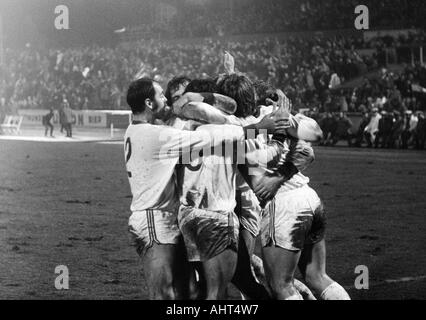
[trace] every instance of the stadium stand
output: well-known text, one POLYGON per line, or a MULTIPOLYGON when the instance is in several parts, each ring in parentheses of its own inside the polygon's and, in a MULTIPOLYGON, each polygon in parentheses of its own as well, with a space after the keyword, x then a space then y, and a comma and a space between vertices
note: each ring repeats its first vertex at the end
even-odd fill
MULTIPOLYGON (((426 109, 426 102, 424 93, 413 90, 413 86, 426 87, 426 74, 424 66, 413 63, 413 49, 425 44, 425 33, 421 31, 399 36, 381 36, 366 38, 359 34, 343 35, 339 32, 326 33, 309 32, 329 29, 343 30, 353 25, 353 9, 357 2, 344 0, 302 1, 243 1, 204 1, 202 5, 186 4, 185 10, 177 10, 170 19, 162 19, 160 23, 130 27, 136 39, 110 47, 96 45, 55 50, 28 46, 23 50, 5 50, 5 62, 0 71, 0 102, 2 115, 18 114, 19 109, 58 109, 65 98, 73 110, 101 109, 116 110, 126 109, 124 97, 127 84, 138 74, 152 77, 164 84, 174 76, 183 74, 193 78, 212 76, 219 74, 223 52, 227 50, 235 56, 237 69, 247 73, 253 80, 262 79, 282 89, 291 98, 295 109, 306 110, 317 117, 328 112, 370 112, 375 106, 381 111, 405 113, 408 109, 413 112, 426 109), (306 36, 299 36, 291 33, 285 36, 275 32, 308 30, 306 36), (175 37, 180 40, 159 40, 175 37), (248 33, 250 37, 234 36, 248 33), (208 36, 213 38, 193 38, 208 36)), ((421 28, 424 24, 425 1, 415 1, 398 0, 389 5, 389 0, 369 1, 363 3, 369 7, 375 27, 421 28), (382 9, 386 7, 386 15, 375 16, 382 9)))

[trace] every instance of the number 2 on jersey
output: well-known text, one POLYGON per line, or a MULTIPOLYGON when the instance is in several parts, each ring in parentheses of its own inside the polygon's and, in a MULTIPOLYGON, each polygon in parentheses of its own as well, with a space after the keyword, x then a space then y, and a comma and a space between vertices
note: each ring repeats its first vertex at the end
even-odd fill
MULTIPOLYGON (((130 137, 129 136, 126 140, 125 145, 125 151, 126 165, 129 160, 131 156, 132 150, 130 137)), ((128 177, 131 178, 132 176, 131 172, 128 171, 128 177)))

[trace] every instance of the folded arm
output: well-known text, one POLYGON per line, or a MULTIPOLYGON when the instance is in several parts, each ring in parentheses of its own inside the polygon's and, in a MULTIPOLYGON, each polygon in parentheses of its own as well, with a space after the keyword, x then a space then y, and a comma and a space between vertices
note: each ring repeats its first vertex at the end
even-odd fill
POLYGON ((192 102, 203 102, 210 105, 219 110, 227 114, 232 114, 236 111, 237 107, 235 100, 226 96, 215 93, 195 93, 187 92, 179 99, 173 104, 174 113, 179 116, 183 108, 188 104, 192 102))

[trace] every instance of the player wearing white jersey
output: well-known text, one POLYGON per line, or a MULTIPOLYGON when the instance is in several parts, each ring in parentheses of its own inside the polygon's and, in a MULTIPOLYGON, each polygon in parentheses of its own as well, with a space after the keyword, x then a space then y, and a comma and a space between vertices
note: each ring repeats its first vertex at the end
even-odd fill
MULTIPOLYGON (((326 274, 325 267, 325 213, 321 200, 313 189, 308 186, 309 179, 299 171, 288 180, 278 175, 266 175, 261 178, 254 187, 255 194, 261 199, 269 199, 271 193, 274 197, 262 214, 261 229, 262 249, 267 281, 274 297, 278 299, 303 299, 294 285, 294 273, 297 266, 298 266, 310 289, 316 293, 320 299, 343 300, 350 299, 346 291, 326 274)), ((301 172, 314 160, 313 150, 311 146, 302 140, 293 139, 288 139, 290 152, 287 157, 302 155, 302 162, 295 158, 290 159, 301 172), (313 159, 309 162, 303 161, 306 159, 313 159)))
MULTIPOLYGON (((254 238, 259 232, 258 221, 260 218, 260 208, 256 199, 249 187, 246 185, 247 188, 244 189, 241 203, 243 204, 241 212, 243 214, 239 216, 240 222, 243 226, 241 231, 243 236, 247 235, 244 240, 248 243, 251 253, 254 246, 254 238), (252 241, 253 245, 251 245, 252 241)), ((186 242, 188 248, 191 256, 194 252, 200 255, 198 247, 209 248, 215 248, 215 244, 209 246, 209 239, 220 238, 208 233, 206 227, 203 231, 203 237, 193 232, 186 237, 187 241, 186 242)), ((205 188, 205 184, 210 184, 211 178, 209 177, 206 179, 199 179, 202 183, 201 192, 194 190, 192 191, 191 198, 195 193, 199 199, 211 199, 215 193, 213 190, 215 186, 209 188, 205 188)), ((239 82, 246 83, 248 79, 241 75, 236 75, 234 76, 222 78, 225 87, 237 88, 241 87, 239 82)), ((226 120, 232 123, 238 124, 242 126, 259 122, 261 120, 250 115, 246 118, 226 117, 226 120)), ((251 276, 250 269, 245 270, 245 267, 239 269, 235 275, 236 277, 233 282, 234 284, 247 282, 248 277, 251 276)), ((198 106, 198 110, 195 108, 189 108, 190 113, 185 113, 187 107, 182 111, 193 119, 195 114, 203 116, 207 114, 207 110, 202 110, 204 106, 202 104, 198 106)), ((268 295, 259 295, 259 293, 255 293, 256 286, 252 285, 249 286, 245 285, 240 288, 247 292, 254 293, 256 297, 261 298, 260 297, 264 298, 268 295)), ((211 116, 211 111, 209 111, 210 115, 209 120, 215 119, 218 123, 222 123, 223 115, 213 113, 215 116, 211 116)), ((239 106, 241 115, 247 115, 254 110, 245 110, 240 108, 242 99, 238 99, 240 100, 239 106)), ((190 214, 194 215, 194 210, 192 206, 185 206, 185 214, 190 214)), ((261 145, 266 143, 266 140, 256 142, 251 140, 253 145, 261 145)), ((198 227, 188 224, 188 230, 192 231, 197 230, 198 227)), ((222 93, 231 95, 238 96, 238 92, 232 92, 232 90, 222 93)), ((260 158, 256 155, 252 160, 256 165, 260 158)), ((307 133, 310 129, 309 127, 306 131, 306 125, 302 122, 302 127, 307 133)), ((185 104, 178 100, 177 105, 181 104, 182 106, 185 104)), ((187 96, 186 99, 183 99, 186 104, 189 100, 187 96)), ((191 260, 197 261, 201 257, 197 257, 191 260)), ((221 188, 219 186, 218 190, 228 190, 225 188, 221 188)), ((251 100, 254 106, 254 94, 251 100)), ((315 133, 308 133, 312 136, 316 136, 315 133)), ((224 179, 215 179, 215 181, 220 181, 224 179)), ((190 220, 196 220, 192 216, 190 220)), ((248 257, 246 262, 250 263, 248 257)), ((195 173, 190 173, 189 177, 195 173)), ((214 253, 215 249, 210 250, 214 253)), ((200 224, 198 220, 196 224, 200 224)), ((187 232, 183 231, 184 235, 187 232)), ((243 182, 241 178, 239 181, 243 182)), ((242 92, 245 90, 239 90, 242 92)), ((207 120, 205 117, 203 120, 207 120)), ((209 225, 215 225, 210 223, 209 225)), ((214 242, 211 239, 210 242, 214 242)), ((220 252, 220 245, 219 250, 220 252)))
MULTIPOLYGON (((224 138, 230 135, 229 130, 238 130, 235 126, 223 125, 200 126, 210 129, 216 139, 225 141, 222 149, 225 153, 205 154, 201 163, 196 162, 185 167, 183 171, 183 194, 181 198, 181 207, 179 213, 179 224, 185 239, 189 260, 193 262, 201 262, 202 266, 200 274, 207 276, 207 299, 223 298, 226 286, 233 276, 235 267, 238 235, 239 231, 239 222, 234 210, 236 204, 235 197, 235 184, 236 164, 233 160, 233 153, 227 153, 228 145, 224 138)), ((192 104, 182 107, 189 101, 194 101, 193 95, 200 102, 193 92, 189 96, 185 95, 184 100, 174 104, 174 109, 182 115, 201 120, 218 121, 220 124, 223 118, 221 112, 216 112, 206 104, 196 106, 192 104)), ((234 103, 230 103, 222 97, 219 109, 229 113, 234 113, 234 103)), ((203 90, 204 85, 209 83, 205 80, 198 80, 198 85, 190 90, 203 90)), ((269 146, 271 153, 275 151, 275 155, 278 159, 281 151, 279 146, 269 146)), ((257 150, 253 147, 254 158, 258 158, 257 150)), ((211 101, 216 100, 219 96, 213 95, 211 101)), ((199 96, 209 97, 204 92, 199 96)), ((249 143, 246 151, 251 151, 249 143)))
POLYGON ((177 224, 178 192, 176 185, 175 167, 181 156, 195 150, 199 151, 205 147, 211 148, 212 137, 201 129, 196 132, 184 131, 165 126, 154 125, 157 116, 165 106, 166 101, 161 86, 157 83, 150 79, 143 78, 135 81, 130 85, 127 95, 127 101, 132 110, 134 120, 127 130, 125 136, 125 154, 126 166, 133 198, 131 206, 132 214, 129 220, 129 230, 133 236, 137 250, 141 257, 146 280, 148 285, 150 299, 167 299, 184 298, 186 281, 185 272, 187 263, 181 234, 177 224))
MULTIPOLYGON (((326 219, 323 204, 315 191, 308 186, 309 178, 299 172, 290 179, 282 184, 275 196, 263 213, 261 224, 261 239, 263 250, 264 263, 267 279, 274 296, 278 299, 303 299, 294 286, 294 273, 298 265, 300 271, 308 286, 320 299, 329 300, 345 300, 350 299, 345 290, 336 282, 331 279, 326 273, 325 234, 326 219)), ((313 152, 311 147, 301 140, 291 140, 290 150, 294 149, 301 153, 306 152, 313 152)))

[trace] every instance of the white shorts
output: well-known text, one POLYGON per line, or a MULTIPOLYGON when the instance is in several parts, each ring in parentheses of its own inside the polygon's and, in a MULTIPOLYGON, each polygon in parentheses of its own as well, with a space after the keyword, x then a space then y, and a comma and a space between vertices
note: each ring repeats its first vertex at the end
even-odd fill
POLYGON ((132 241, 135 246, 138 253, 141 257, 145 255, 146 252, 154 243, 159 244, 176 244, 183 240, 178 225, 177 216, 177 212, 169 212, 157 210, 145 210, 143 211, 138 211, 134 212, 129 219, 129 231, 132 236, 132 241))
POLYGON ((246 190, 237 191, 237 206, 235 211, 239 219, 242 230, 246 230, 250 232, 253 237, 257 237, 260 232, 260 222, 262 209, 256 196, 252 189, 249 188, 246 190))
POLYGON ((305 186, 289 191, 278 191, 275 197, 265 209, 262 214, 261 227, 261 233, 262 247, 274 245, 292 251, 301 251, 305 245, 317 243, 324 238, 326 222, 324 209, 321 201, 316 192, 306 184, 305 186))
POLYGON ((187 252, 188 261, 193 262, 204 262, 220 254, 226 250, 230 249, 236 252, 238 251, 239 223, 237 216, 234 212, 218 211, 213 211, 195 208, 181 205, 179 211, 179 226, 182 232, 187 252))

